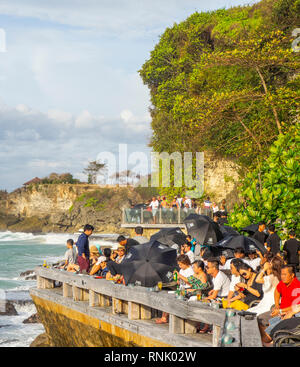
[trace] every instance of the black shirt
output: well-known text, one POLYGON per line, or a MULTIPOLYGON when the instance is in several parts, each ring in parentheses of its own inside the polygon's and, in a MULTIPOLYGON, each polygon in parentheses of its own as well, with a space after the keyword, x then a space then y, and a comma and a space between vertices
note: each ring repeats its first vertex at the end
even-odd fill
POLYGON ((259 297, 256 296, 252 294, 252 293, 245 289, 243 292, 243 293, 246 297, 241 299, 241 301, 248 305, 250 305, 251 302, 257 300, 261 300, 263 296, 262 284, 256 282, 256 281, 258 274, 255 277, 251 286, 251 288, 258 291, 260 295, 259 297))
POLYGON ((288 264, 293 264, 298 265, 299 263, 299 256, 298 252, 300 251, 300 242, 294 238, 286 241, 284 245, 283 250, 287 252, 287 260, 288 264))
POLYGON ((263 244, 267 241, 266 240, 267 235, 263 232, 256 231, 253 236, 252 238, 256 239, 258 241, 262 244, 263 244))
POLYGON ((267 241, 267 247, 271 249, 269 250, 275 255, 280 252, 280 237, 276 234, 278 233, 273 233, 267 238, 266 243, 267 241))

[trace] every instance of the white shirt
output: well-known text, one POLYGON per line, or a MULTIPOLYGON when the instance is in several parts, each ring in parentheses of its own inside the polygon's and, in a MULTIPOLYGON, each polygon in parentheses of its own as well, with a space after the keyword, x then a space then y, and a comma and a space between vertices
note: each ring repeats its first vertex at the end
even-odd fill
POLYGON ((212 206, 213 213, 218 212, 219 211, 219 207, 217 206, 212 206))
POLYGON ((221 270, 230 270, 230 266, 232 259, 228 259, 225 263, 224 265, 220 265, 219 268, 221 270))
POLYGON ((256 270, 259 265, 260 265, 261 261, 260 257, 257 257, 257 258, 250 260, 252 259, 243 259, 243 261, 247 264, 252 267, 253 270, 256 270))
POLYGON ((158 209, 159 205, 159 201, 157 200, 153 201, 152 201, 149 206, 153 209, 158 209))
POLYGON ((187 255, 189 257, 191 264, 195 261, 195 257, 193 252, 191 250, 186 253, 184 254, 187 255))
MULTIPOLYGON (((184 270, 182 269, 180 269, 179 274, 180 274, 184 277, 187 278, 195 274, 194 273, 194 272, 191 266, 184 270)), ((190 288, 190 285, 187 284, 180 279, 180 284, 184 285, 185 288, 190 288)))
POLYGON ((189 208, 193 207, 192 206, 192 202, 190 198, 187 198, 184 203, 184 204, 188 204, 189 208))
POLYGON ((238 276, 232 275, 230 284, 229 291, 234 292, 235 290, 235 288, 234 288, 237 283, 241 282, 241 280, 240 276, 238 276))
POLYGON ((221 271, 219 271, 216 277, 212 277, 212 281, 214 286, 213 290, 218 290, 218 297, 227 297, 230 287, 230 281, 228 277, 221 271))

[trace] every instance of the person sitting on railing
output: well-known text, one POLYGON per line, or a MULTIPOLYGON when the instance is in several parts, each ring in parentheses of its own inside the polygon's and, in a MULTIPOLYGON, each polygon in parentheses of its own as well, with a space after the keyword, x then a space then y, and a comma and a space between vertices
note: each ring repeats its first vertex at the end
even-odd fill
POLYGON ((181 247, 181 255, 185 255, 188 256, 191 264, 194 263, 195 259, 195 255, 194 254, 191 250, 192 245, 191 244, 190 242, 186 241, 181 247))
MULTIPOLYGON (((177 259, 177 262, 180 269, 179 274, 176 269, 173 274, 178 274, 186 278, 190 277, 190 276, 194 275, 194 271, 192 267, 188 256, 184 255, 179 255, 177 259)), ((169 314, 165 312, 163 312, 162 317, 158 319, 156 319, 156 323, 159 324, 163 324, 168 323, 168 320, 169 314)), ((185 288, 189 288, 191 286, 190 285, 186 283, 180 278, 178 278, 176 282, 185 288)))
MULTIPOLYGON (((236 284, 234 289, 238 292, 238 296, 236 296, 234 301, 231 300, 230 307, 231 308, 241 311, 244 310, 248 310, 251 304, 255 301, 260 301, 263 296, 262 283, 258 282, 258 274, 247 264, 243 262, 239 267, 239 272, 244 281, 236 284)), ((227 309, 227 305, 226 301, 223 301, 223 307, 227 309)))
POLYGON ((203 261, 199 260, 194 262, 193 262, 192 266, 194 273, 193 275, 186 277, 176 271, 178 279, 182 280, 185 284, 189 286, 191 288, 186 289, 187 294, 188 293, 194 293, 197 291, 204 291, 211 287, 207 274, 205 272, 205 266, 203 261))
POLYGON ((68 250, 65 253, 64 258, 64 262, 62 265, 60 262, 59 268, 67 270, 68 266, 76 264, 77 260, 77 254, 76 249, 72 246, 74 245, 74 241, 72 239, 68 239, 66 245, 68 250))
POLYGON ((106 276, 109 270, 107 267, 108 258, 104 256, 100 256, 97 262, 92 268, 89 274, 90 275, 97 275, 106 278, 106 276))
POLYGON ((100 258, 100 253, 98 249, 95 245, 92 245, 90 248, 90 268, 94 265, 95 265, 98 260, 99 256, 100 258))
POLYGON ((229 308, 231 304, 237 298, 235 298, 238 294, 235 288, 236 285, 241 282, 241 277, 239 271, 241 264, 243 264, 243 260, 238 258, 235 258, 231 260, 230 265, 231 279, 230 283, 229 292, 226 300, 222 302, 223 304, 223 308, 229 308))

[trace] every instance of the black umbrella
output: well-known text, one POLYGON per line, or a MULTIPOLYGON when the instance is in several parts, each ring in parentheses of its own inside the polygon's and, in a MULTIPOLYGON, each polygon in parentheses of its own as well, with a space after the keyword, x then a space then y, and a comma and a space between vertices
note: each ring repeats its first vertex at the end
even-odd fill
POLYGON ((240 234, 233 228, 229 226, 225 225, 219 225, 220 230, 225 238, 226 236, 230 235, 235 236, 239 236, 240 234))
POLYGON ((172 246, 176 245, 180 246, 184 244, 186 241, 186 234, 178 227, 174 228, 164 228, 162 229, 158 232, 151 236, 150 241, 154 241, 155 240, 163 244, 171 247, 172 246))
POLYGON ((177 266, 177 255, 176 250, 171 248, 156 241, 150 241, 150 242, 140 245, 132 247, 118 268, 120 269, 120 273, 124 276, 125 284, 134 283, 138 280, 142 286, 148 287, 152 287, 160 281, 169 283, 170 279, 167 275, 168 273, 172 273, 177 266))
POLYGON ((253 235, 258 229, 259 225, 257 224, 252 224, 246 227, 241 229, 241 231, 246 232, 250 235, 253 235))
POLYGON ((224 237, 219 227, 219 225, 212 220, 207 216, 203 215, 191 214, 184 220, 189 236, 196 238, 197 242, 201 245, 213 245, 220 241, 224 237))
POLYGON ((264 246, 260 243, 252 238, 241 235, 237 236, 229 236, 225 238, 216 244, 216 247, 230 249, 234 250, 238 248, 242 248, 244 249, 246 253, 248 253, 252 250, 258 249, 262 254, 266 253, 266 250, 264 246))

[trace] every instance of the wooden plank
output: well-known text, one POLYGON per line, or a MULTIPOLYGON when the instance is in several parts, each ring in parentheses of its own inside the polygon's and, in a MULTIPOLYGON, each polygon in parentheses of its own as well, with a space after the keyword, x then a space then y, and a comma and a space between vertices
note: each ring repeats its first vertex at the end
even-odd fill
POLYGON ((49 279, 44 278, 43 280, 44 284, 43 288, 46 289, 51 289, 55 287, 55 280, 49 279))
POLYGON ((140 316, 142 320, 150 320, 152 317, 151 307, 146 306, 144 305, 140 305, 140 316))
POLYGON ((128 302, 128 319, 131 320, 136 320, 140 319, 140 305, 133 302, 128 302))
POLYGON ((184 319, 178 317, 174 315, 169 315, 169 333, 172 334, 183 334, 185 333, 184 324, 184 319))
POLYGON ((44 284, 43 279, 41 276, 37 275, 37 287, 38 289, 42 289, 44 288, 44 284))
POLYGON ((99 295, 100 300, 99 305, 101 307, 109 307, 110 305, 110 301, 109 297, 102 294, 99 295))

